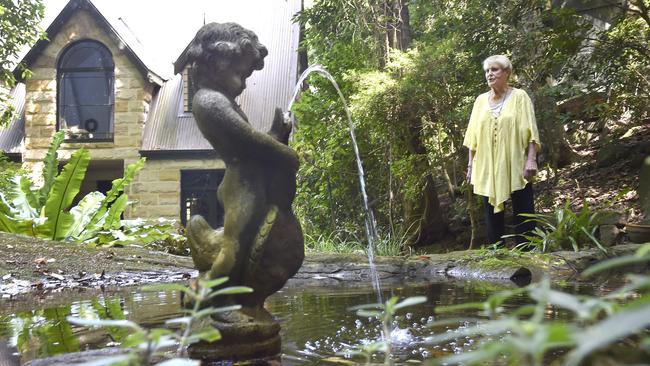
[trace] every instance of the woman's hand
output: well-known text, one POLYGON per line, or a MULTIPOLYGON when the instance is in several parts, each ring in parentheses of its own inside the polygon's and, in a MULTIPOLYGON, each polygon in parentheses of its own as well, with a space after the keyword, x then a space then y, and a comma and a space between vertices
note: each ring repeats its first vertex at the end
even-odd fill
POLYGON ((473 162, 475 153, 476 152, 470 149, 468 152, 468 164, 466 176, 466 181, 469 183, 471 183, 471 179, 473 162))
POLYGON ((533 177, 537 174, 538 170, 538 168, 536 160, 527 159, 526 163, 525 163, 523 175, 524 177, 527 181, 531 181, 533 177))

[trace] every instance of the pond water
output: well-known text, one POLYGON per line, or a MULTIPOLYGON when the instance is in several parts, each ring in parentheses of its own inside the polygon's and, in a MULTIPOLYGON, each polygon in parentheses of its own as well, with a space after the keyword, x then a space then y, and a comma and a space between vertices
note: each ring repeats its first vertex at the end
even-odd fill
MULTIPOLYGON (((105 319, 129 319, 147 327, 160 327, 166 319, 178 316, 180 297, 178 292, 153 292, 132 288, 123 291, 98 293, 90 298, 81 294, 77 300, 68 295, 62 305, 48 305, 48 300, 36 302, 30 311, 13 310, 12 302, 3 300, 0 315, 0 364, 13 353, 19 354, 21 364, 33 359, 65 353, 116 346, 126 337, 128 331, 124 329, 91 329, 73 326, 65 320, 66 316, 93 317, 105 319)), ((326 361, 343 356, 339 354, 352 346, 379 340, 380 336, 378 321, 359 317, 347 308, 357 305, 377 302, 372 287, 362 288, 288 288, 268 298, 267 307, 282 323, 283 365, 306 365, 331 364, 326 361)), ((470 281, 464 282, 451 282, 447 281, 388 288, 383 294, 385 299, 390 297, 427 296, 427 302, 399 313, 394 322, 396 327, 392 339, 398 364, 403 364, 410 360, 420 360, 473 348, 473 339, 436 346, 427 345, 423 341, 426 336, 447 331, 447 328, 430 328, 425 325, 432 319, 434 306, 457 304, 484 300, 492 293, 513 285, 470 281)), ((600 293, 610 291, 607 284, 599 286, 576 284, 568 291, 574 293, 600 293)), ((518 306, 529 301, 523 296, 514 299, 508 306, 518 306)), ((462 314, 453 314, 448 317, 477 317, 476 313, 467 312, 462 314)), ((562 317, 561 312, 549 311, 548 317, 562 317)))

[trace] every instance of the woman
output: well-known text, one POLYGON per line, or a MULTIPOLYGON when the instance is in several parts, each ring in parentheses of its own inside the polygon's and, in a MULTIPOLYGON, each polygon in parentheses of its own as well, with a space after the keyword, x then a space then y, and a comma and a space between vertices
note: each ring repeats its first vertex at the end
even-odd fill
POLYGON ((473 186, 474 193, 484 197, 488 238, 491 244, 500 241, 505 232, 504 213, 504 203, 511 196, 518 245, 526 241, 522 234, 534 229, 534 223, 528 222, 519 214, 526 213, 534 213, 534 201, 531 181, 537 172, 536 154, 540 147, 539 138, 532 102, 524 90, 511 87, 507 82, 512 73, 512 64, 506 56, 496 55, 487 58, 483 63, 487 84, 490 90, 476 98, 463 144, 469 148, 469 157, 467 178, 473 186))

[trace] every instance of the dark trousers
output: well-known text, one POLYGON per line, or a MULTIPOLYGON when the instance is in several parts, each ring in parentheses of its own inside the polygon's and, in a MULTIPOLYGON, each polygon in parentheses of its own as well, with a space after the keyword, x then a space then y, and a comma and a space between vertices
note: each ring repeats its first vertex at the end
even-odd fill
MULTIPOLYGON (((531 182, 529 183, 523 189, 512 192, 511 196, 513 209, 515 232, 517 245, 526 241, 522 234, 532 231, 535 227, 535 222, 523 222, 529 218, 520 216, 521 213, 534 213, 534 196, 531 182)), ((505 232, 504 210, 498 213, 494 213, 494 207, 488 201, 488 197, 483 197, 486 216, 486 222, 488 238, 490 244, 500 241, 505 232)))

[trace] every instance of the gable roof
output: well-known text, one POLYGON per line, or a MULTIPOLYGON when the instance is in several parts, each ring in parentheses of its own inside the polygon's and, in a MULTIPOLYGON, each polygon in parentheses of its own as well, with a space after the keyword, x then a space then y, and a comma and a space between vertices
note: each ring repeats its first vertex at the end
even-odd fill
MULTIPOLYGON (((153 84, 160 86, 165 80, 161 73, 153 70, 149 61, 145 63, 146 55, 138 46, 137 42, 127 42, 125 37, 119 33, 92 3, 90 0, 70 0, 59 14, 46 30, 49 39, 42 39, 37 42, 22 59, 21 63, 30 68, 31 66, 50 43, 50 39, 54 39, 76 11, 81 9, 87 10, 90 14, 111 38, 121 47, 123 46, 124 52, 127 57, 135 66, 146 80, 153 84), (138 48, 138 53, 133 49, 138 48)), ((22 74, 17 66, 13 72, 17 81, 23 82, 22 74)))

